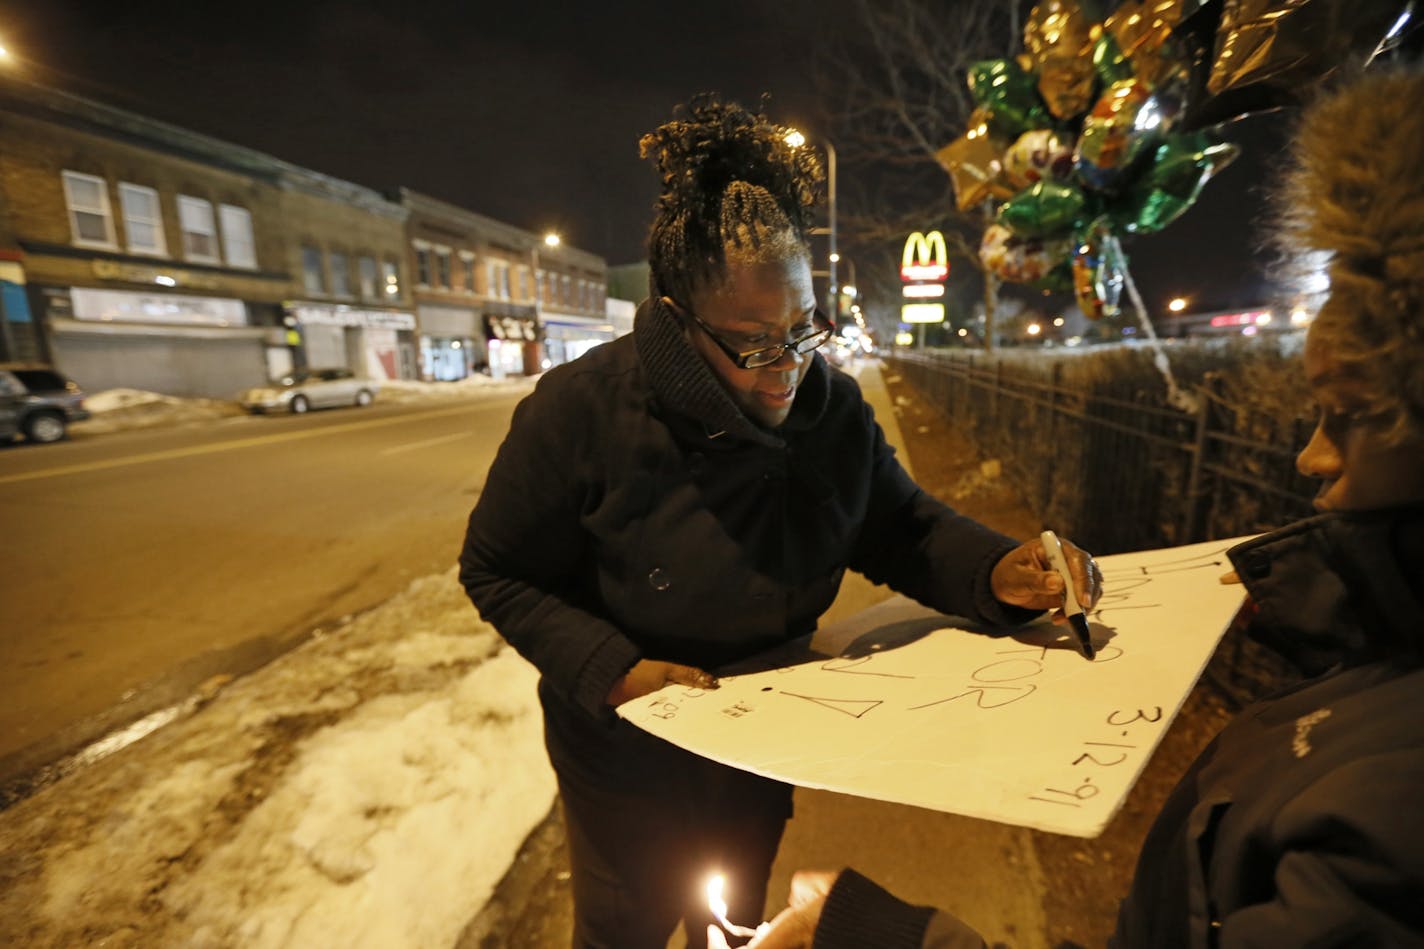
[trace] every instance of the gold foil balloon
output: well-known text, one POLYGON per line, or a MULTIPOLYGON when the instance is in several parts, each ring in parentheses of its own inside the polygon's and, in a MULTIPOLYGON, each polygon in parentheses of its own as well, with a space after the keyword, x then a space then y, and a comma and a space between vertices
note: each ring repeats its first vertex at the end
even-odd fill
POLYGON ((961 210, 967 210, 980 204, 992 196, 1002 197, 1014 190, 1001 181, 1004 140, 992 133, 985 110, 979 109, 971 115, 969 127, 964 136, 936 152, 936 160, 950 175, 955 190, 957 207, 961 210))
POLYGON ((1177 0, 1129 0, 1104 19, 1103 26, 1105 33, 1113 38, 1121 52, 1130 62, 1134 75, 1156 86, 1172 75, 1188 68, 1183 55, 1172 40, 1172 30, 1195 5, 1177 0))
POLYGON ((1073 146, 1052 129, 1034 129, 1020 135, 1003 155, 1004 176, 1008 183, 1018 188, 1024 188, 1039 181, 1048 179, 1065 180, 1071 177, 1074 169, 1073 146))
POLYGON ((1059 119, 1071 119, 1083 113, 1092 104, 1096 78, 1093 61, 1093 21, 1084 11, 1078 0, 1045 0, 1032 9, 1024 29, 1024 47, 1038 74, 1038 91, 1051 113, 1059 119))

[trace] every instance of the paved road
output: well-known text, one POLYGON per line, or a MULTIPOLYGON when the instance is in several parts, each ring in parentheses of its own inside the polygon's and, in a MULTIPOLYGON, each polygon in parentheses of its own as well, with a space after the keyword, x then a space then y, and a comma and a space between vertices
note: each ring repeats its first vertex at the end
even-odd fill
POLYGON ((5 526, 0 571, 0 695, 0 785, 123 724, 180 699, 212 675, 247 672, 333 619, 378 605, 415 578, 446 569, 456 557, 462 526, 520 394, 512 393, 446 402, 312 413, 306 416, 236 417, 188 428, 88 436, 57 445, 0 447, 0 522, 5 526))

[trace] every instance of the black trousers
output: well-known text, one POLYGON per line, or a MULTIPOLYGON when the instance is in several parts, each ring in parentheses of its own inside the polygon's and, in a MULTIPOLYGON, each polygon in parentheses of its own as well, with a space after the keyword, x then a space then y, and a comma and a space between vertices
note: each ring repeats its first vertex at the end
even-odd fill
POLYGON ((550 750, 558 778, 571 864, 575 925, 572 944, 577 949, 663 949, 679 921, 684 919, 689 949, 704 949, 706 926, 714 921, 708 909, 706 882, 713 873, 723 873, 730 922, 753 927, 762 922, 769 874, 791 807, 792 787, 702 758, 620 723, 616 768, 601 767, 609 762, 570 763, 567 745, 559 755, 552 740, 550 750))

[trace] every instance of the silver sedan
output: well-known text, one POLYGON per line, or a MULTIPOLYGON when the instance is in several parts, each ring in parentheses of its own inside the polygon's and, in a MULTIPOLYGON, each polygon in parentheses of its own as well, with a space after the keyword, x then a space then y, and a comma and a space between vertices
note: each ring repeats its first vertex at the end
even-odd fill
POLYGON ((285 411, 300 414, 318 408, 342 406, 365 406, 373 402, 380 386, 374 380, 358 378, 347 368, 319 368, 299 371, 265 386, 247 390, 240 395, 238 400, 243 407, 254 413, 285 411))

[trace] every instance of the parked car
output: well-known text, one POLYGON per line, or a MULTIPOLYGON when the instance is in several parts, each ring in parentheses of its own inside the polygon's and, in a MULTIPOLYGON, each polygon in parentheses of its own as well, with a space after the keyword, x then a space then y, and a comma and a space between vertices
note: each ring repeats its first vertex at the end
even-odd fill
POLYGON ((373 380, 356 378, 350 370, 345 368, 312 368, 293 373, 268 385, 247 390, 240 395, 238 400, 243 407, 256 414, 274 411, 286 411, 299 414, 318 408, 354 405, 359 407, 372 404, 380 386, 373 380))
POLYGON ((0 439, 8 440, 21 433, 30 442, 50 443, 66 438, 69 423, 90 418, 90 412, 83 407, 84 393, 75 382, 47 365, 0 364, 0 439))

